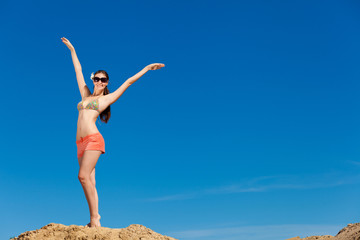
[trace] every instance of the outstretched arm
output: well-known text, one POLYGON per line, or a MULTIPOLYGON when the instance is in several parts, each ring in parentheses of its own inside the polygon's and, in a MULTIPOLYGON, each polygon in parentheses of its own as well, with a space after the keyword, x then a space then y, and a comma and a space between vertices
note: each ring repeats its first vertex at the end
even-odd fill
POLYGON ((151 64, 145 67, 139 72, 125 81, 117 90, 104 96, 105 105, 106 104, 110 105, 112 104, 118 100, 120 96, 124 93, 127 88, 141 77, 149 70, 156 70, 161 68, 165 66, 164 64, 160 63, 153 63, 155 64, 151 64))
POLYGON ((62 38, 61 38, 64 44, 68 47, 71 52, 72 59, 74 66, 76 74, 76 76, 80 92, 80 93, 82 97, 83 98, 91 94, 84 80, 83 74, 82 72, 82 68, 77 56, 76 52, 73 46, 70 42, 69 40, 64 37, 62 38))
POLYGON ((141 77, 149 70, 155 70, 160 69, 160 68, 165 66, 164 64, 158 63, 153 63, 155 64, 151 64, 147 66, 139 72, 132 77, 128 79, 127 80, 129 85, 133 84, 136 81, 141 77))

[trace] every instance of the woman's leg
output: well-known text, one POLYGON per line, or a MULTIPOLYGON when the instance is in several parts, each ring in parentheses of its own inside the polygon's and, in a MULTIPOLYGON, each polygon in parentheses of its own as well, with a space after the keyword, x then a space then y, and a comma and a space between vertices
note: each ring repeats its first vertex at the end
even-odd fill
MULTIPOLYGON (((91 181, 95 190, 95 195, 96 205, 97 207, 96 208, 98 212, 98 196, 96 187, 95 172, 95 166, 93 170, 91 173, 90 178, 91 176, 91 181)), ((82 161, 83 157, 79 158, 78 157, 79 166, 81 166, 82 161)), ((90 228, 90 222, 85 226, 89 226, 90 228)), ((100 213, 99 215, 99 221, 101 218, 100 213)))
POLYGON ((90 226, 101 226, 100 223, 99 219, 98 208, 96 200, 96 189, 91 179, 91 174, 94 169, 97 162, 101 154, 101 151, 97 150, 86 150, 84 153, 80 166, 80 168, 78 176, 79 180, 81 183, 88 203, 90 212, 90 226))
MULTIPOLYGON (((90 176, 91 176, 91 181, 95 190, 95 198, 97 213, 98 211, 98 195, 96 187, 95 172, 95 168, 94 168, 90 176)), ((99 214, 99 221, 101 217, 99 213, 98 216, 99 214)))

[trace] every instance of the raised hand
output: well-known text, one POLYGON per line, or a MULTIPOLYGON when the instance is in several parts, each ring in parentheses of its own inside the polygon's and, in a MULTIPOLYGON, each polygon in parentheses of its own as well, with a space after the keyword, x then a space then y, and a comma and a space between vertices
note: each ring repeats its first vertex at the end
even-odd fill
POLYGON ((154 63, 152 64, 151 64, 145 67, 149 68, 147 69, 150 70, 156 70, 161 68, 165 66, 164 64, 160 63, 154 63))
POLYGON ((74 50, 74 48, 72 44, 71 44, 69 40, 64 37, 61 38, 61 39, 64 44, 71 50, 74 50))

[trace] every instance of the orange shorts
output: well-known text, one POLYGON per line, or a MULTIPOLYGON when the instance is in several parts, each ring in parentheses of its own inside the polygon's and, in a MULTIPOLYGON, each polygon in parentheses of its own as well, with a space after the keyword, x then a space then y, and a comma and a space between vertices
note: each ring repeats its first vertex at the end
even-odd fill
POLYGON ((104 139, 100 133, 99 132, 97 133, 91 134, 84 137, 81 137, 80 139, 76 141, 77 149, 77 154, 78 158, 81 158, 83 155, 85 150, 101 150, 103 155, 105 152, 105 143, 104 139))

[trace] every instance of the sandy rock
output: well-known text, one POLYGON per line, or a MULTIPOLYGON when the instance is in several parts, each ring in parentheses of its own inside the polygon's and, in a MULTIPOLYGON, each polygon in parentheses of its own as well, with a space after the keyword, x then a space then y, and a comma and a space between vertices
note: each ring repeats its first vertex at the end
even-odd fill
POLYGON ((322 236, 314 236, 302 238, 298 237, 296 237, 288 239, 286 240, 334 240, 334 237, 330 235, 326 235, 322 236))
POLYGON ((313 236, 304 238, 296 237, 288 239, 286 240, 360 240, 360 223, 357 223, 353 224, 349 224, 344 228, 340 230, 338 234, 334 237, 334 236, 327 235, 319 236, 313 236))
POLYGON ((323 235, 321 236, 313 236, 304 238, 301 240, 334 240, 334 237, 330 235, 323 235))
POLYGON ((84 226, 72 225, 68 226, 61 224, 51 223, 39 229, 25 232, 14 238, 11 240, 61 240, 120 240, 177 240, 177 239, 162 235, 151 230, 142 225, 136 224, 129 225, 128 227, 119 229, 115 229, 104 227, 88 228, 90 227, 84 226))
POLYGON ((339 231, 339 233, 335 236, 335 240, 360 240, 360 223, 357 223, 353 224, 348 224, 347 227, 346 227, 339 231))

